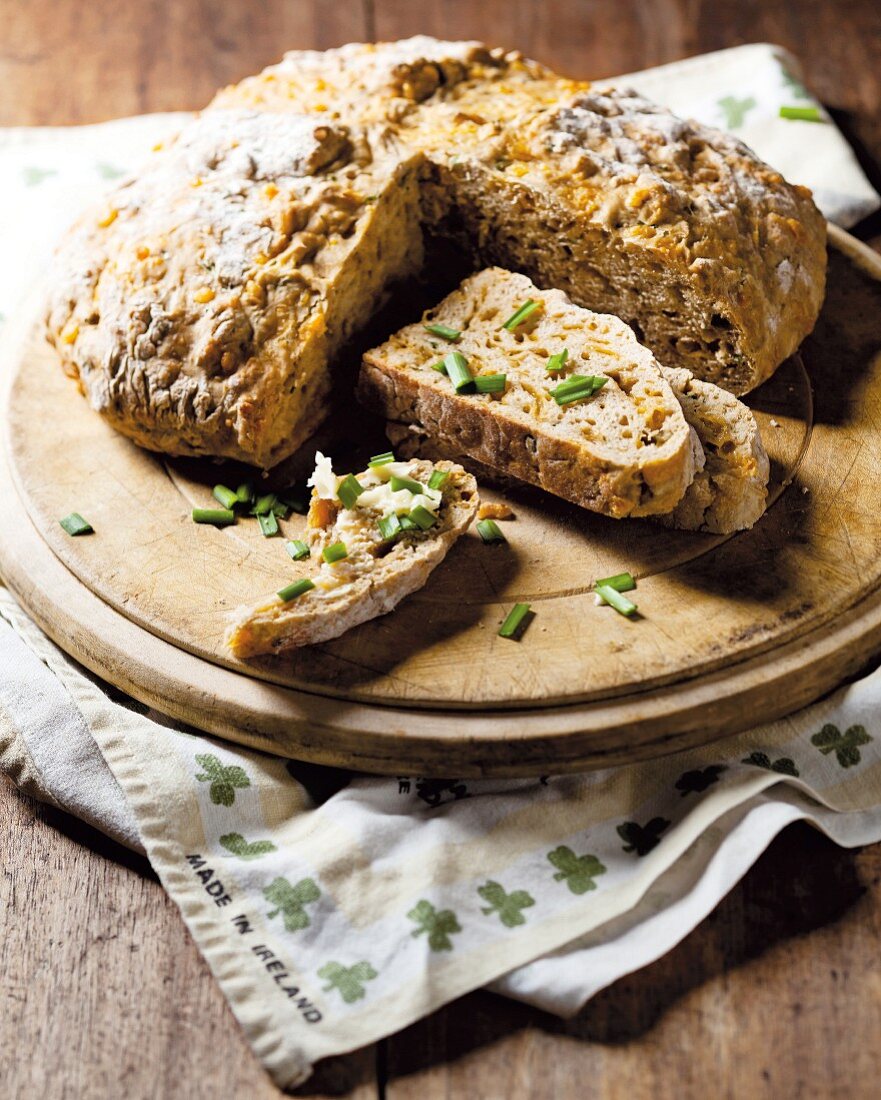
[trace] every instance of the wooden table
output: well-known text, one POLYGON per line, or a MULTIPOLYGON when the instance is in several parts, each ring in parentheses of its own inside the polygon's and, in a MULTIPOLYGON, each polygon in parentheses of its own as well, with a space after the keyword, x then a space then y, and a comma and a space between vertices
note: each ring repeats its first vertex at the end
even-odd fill
MULTIPOLYGON (((875 1097, 881 1076, 881 986, 877 955, 881 926, 881 844, 856 852, 842 851, 805 826, 788 828, 707 921, 664 959, 608 989, 569 1023, 486 994, 473 994, 373 1048, 325 1063, 301 1094, 397 1100, 449 1097, 625 1098, 698 1097, 875 1097)), ((328 47, 348 40, 399 37, 420 32, 446 37, 474 37, 517 47, 571 75, 601 77, 747 41, 775 40, 801 55, 810 83, 833 110, 877 187, 880 181, 881 111, 881 9, 876 0, 720 0, 431 0, 264 0, 252 3, 163 0, 0 0, 0 125, 77 123, 154 110, 199 107, 216 88, 274 61, 286 47, 328 47)), ((12 1098, 264 1097, 278 1094, 252 1055, 172 904, 145 863, 70 817, 25 798, 4 781, 0 785, 0 1095, 12 1098)), ((881 249, 881 216, 860 226, 859 235, 881 249)))

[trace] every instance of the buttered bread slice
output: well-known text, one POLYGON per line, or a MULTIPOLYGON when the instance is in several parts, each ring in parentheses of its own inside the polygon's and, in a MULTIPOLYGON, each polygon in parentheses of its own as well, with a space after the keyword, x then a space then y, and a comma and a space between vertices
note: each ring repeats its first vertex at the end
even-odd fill
POLYGON ((358 475, 336 476, 330 461, 319 453, 310 484, 314 487, 306 526, 311 553, 309 573, 262 603, 239 609, 225 641, 237 657, 246 658, 333 639, 355 626, 391 611, 401 600, 424 585, 433 570, 471 523, 479 506, 475 478, 451 462, 393 461, 391 454, 373 460, 367 470, 358 475))
POLYGON ((360 401, 389 420, 411 426, 450 451, 537 486, 591 510, 615 517, 656 515, 672 511, 681 500, 697 471, 693 436, 678 401, 652 354, 637 341, 631 329, 617 318, 574 307, 562 291, 540 291, 524 276, 492 267, 469 278, 418 324, 410 325, 364 356, 358 387, 360 401))

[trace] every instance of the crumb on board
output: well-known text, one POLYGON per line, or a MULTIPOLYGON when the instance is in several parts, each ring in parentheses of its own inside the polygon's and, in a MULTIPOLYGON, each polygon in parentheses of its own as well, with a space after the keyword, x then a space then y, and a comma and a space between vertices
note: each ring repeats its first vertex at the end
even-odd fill
POLYGON ((770 426, 776 428, 780 427, 780 426, 779 422, 772 418, 769 422, 770 426))
POLYGON ((482 502, 479 507, 478 512, 478 519, 483 519, 490 518, 500 520, 509 520, 515 518, 514 512, 507 504, 500 502, 482 502))

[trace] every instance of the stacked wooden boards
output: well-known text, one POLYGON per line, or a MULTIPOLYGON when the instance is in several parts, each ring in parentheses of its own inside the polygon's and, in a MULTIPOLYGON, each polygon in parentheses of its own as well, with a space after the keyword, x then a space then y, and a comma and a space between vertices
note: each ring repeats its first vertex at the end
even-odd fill
MULTIPOLYGON (((802 351, 751 397, 772 462, 772 506, 756 528, 726 540, 604 519, 527 489, 505 495, 518 517, 505 527, 508 544, 485 547, 475 535, 466 536, 425 588, 389 615, 326 645, 244 665, 227 657, 221 643, 228 610, 298 577, 279 539, 263 539, 253 522, 220 531, 191 524, 190 507, 210 500, 210 486, 228 473, 212 463, 171 463, 139 450, 107 428, 74 393, 32 317, 21 317, 5 336, 2 368, 9 381, 4 410, 4 522, 0 536, 0 571, 46 630, 79 660, 126 690, 204 729, 303 758, 383 772, 458 775, 557 772, 628 760, 712 739, 803 705, 858 669, 881 644, 881 521, 870 494, 881 465, 876 426, 881 410, 881 260, 847 235, 833 230, 829 294, 819 326, 802 351), (625 569, 637 575, 641 619, 630 622, 593 603, 593 580, 625 569), (520 643, 497 638, 497 626, 515 600, 531 601, 537 617, 520 643), (88 517, 97 534, 71 540, 56 520, 74 509, 88 517)), ((385 448, 375 426, 366 421, 351 458, 385 448)), ((297 537, 296 517, 283 526, 288 537, 297 537)))

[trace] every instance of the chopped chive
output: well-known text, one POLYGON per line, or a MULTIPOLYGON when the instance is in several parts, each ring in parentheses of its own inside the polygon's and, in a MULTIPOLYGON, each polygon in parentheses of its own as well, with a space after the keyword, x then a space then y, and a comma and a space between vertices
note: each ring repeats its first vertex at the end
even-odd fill
POLYGON ((500 637, 516 640, 528 624, 527 616, 532 616, 530 605, 525 603, 516 603, 507 616, 498 631, 500 637))
POLYGON ((608 604, 625 617, 632 617, 637 611, 637 606, 626 597, 622 595, 614 588, 606 584, 598 584, 595 590, 604 602, 608 604))
POLYGON ((287 519, 291 507, 285 502, 279 499, 278 499, 272 508, 272 512, 278 519, 287 519))
POLYGON ((499 372, 499 374, 479 375, 474 378, 475 389, 479 393, 488 393, 505 392, 507 375, 499 372))
POLYGON ((476 528, 478 533, 484 543, 502 542, 506 542, 507 540, 495 521, 491 519, 485 519, 477 521, 476 528))
POLYGON ((816 122, 824 122, 825 120, 817 107, 781 106, 779 110, 779 116, 784 119, 797 120, 816 122))
POLYGON ((368 463, 368 467, 377 467, 385 465, 395 461, 395 457, 392 451, 388 451, 381 454, 373 456, 368 463))
POLYGON ((295 486, 286 492, 284 496, 278 498, 294 512, 303 516, 308 512, 310 491, 304 489, 300 489, 295 486))
POLYGON ((63 529, 71 536, 76 536, 93 533, 93 527, 79 513, 73 512, 59 521, 63 529))
POLYGON ((384 541, 388 541, 396 537, 402 531, 402 525, 396 513, 390 513, 377 521, 377 526, 384 541))
POLYGON ((427 530, 436 523, 437 517, 422 505, 418 505, 410 511, 409 518, 422 530, 427 530))
POLYGON ((213 489, 213 497, 226 509, 232 509, 236 504, 240 502, 237 494, 222 484, 216 484, 213 489))
POLYGON ((425 486, 419 482, 409 478, 404 477, 392 476, 390 482, 392 493, 406 489, 415 494, 419 494, 423 493, 425 486))
POLYGON ((446 375, 447 371, 446 364, 442 361, 441 361, 432 365, 431 369, 436 371, 439 373, 446 375))
POLYGON ((399 516, 399 521, 402 531, 406 531, 419 530, 418 526, 414 520, 408 515, 399 516))
POLYGON ((277 496, 273 493, 269 493, 257 498, 251 510, 251 514, 259 516, 269 513, 277 502, 277 496))
POLYGON ((457 342, 461 337, 461 331, 455 329, 442 323, 431 323, 423 326, 427 332, 450 342, 457 342))
POLYGON ((338 542, 325 548, 322 552, 322 557, 326 563, 333 564, 348 557, 346 545, 342 542, 338 542))
POLYGON ((506 331, 512 331, 518 327, 540 308, 540 303, 531 299, 527 299, 508 319, 502 326, 506 331))
POLYGON ((310 557, 310 550, 308 545, 304 542, 300 540, 290 540, 285 543, 285 548, 292 560, 298 561, 310 557))
POLYGON ((605 386, 609 379, 605 376, 590 376, 572 375, 549 392, 559 406, 563 406, 592 396, 605 386))
POLYGON ((607 586, 612 588, 618 592, 626 592, 636 588, 636 582, 631 573, 624 572, 607 578, 599 579, 595 582, 595 587, 603 586, 607 586))
POLYGON ((252 484, 248 481, 239 485, 236 491, 236 501, 241 504, 248 504, 252 502, 254 498, 254 492, 252 484))
POLYGON ((279 528, 276 515, 273 510, 257 516, 259 525, 262 533, 264 537, 270 537, 278 534, 279 528))
POLYGON ((216 509, 194 508, 192 511, 192 518, 194 522, 202 524, 208 524, 216 526, 226 526, 236 523, 236 518, 234 512, 229 509, 216 509))
POLYGON ((340 483, 337 490, 337 494, 338 498, 346 509, 353 509, 358 498, 364 491, 364 487, 360 483, 352 474, 348 474, 340 483))
POLYGON ((430 477, 428 483, 428 487, 435 490, 439 490, 443 488, 450 476, 450 472, 442 470, 434 469, 430 477))
POLYGON ((551 373, 560 371, 564 368, 568 358, 568 349, 564 348, 562 351, 553 355, 549 358, 546 366, 546 370, 551 373))
POLYGON ((314 582, 308 578, 304 578, 290 584, 277 592, 277 596, 284 602, 290 601, 302 595, 306 592, 315 588, 314 582))
POLYGON ((468 367, 466 358, 460 352, 450 352, 444 359, 444 365, 448 376, 456 392, 461 393, 474 388, 474 382, 471 372, 468 367))

